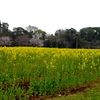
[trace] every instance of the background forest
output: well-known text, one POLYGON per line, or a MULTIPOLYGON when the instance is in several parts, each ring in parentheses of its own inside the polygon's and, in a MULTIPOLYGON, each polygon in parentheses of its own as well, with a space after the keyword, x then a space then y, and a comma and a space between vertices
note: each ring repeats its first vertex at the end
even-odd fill
POLYGON ((86 27, 79 30, 79 32, 75 29, 74 28, 66 29, 59 29, 54 32, 56 33, 50 34, 49 34, 35 26, 30 26, 32 25, 27 26, 25 29, 21 27, 16 27, 12 29, 14 30, 9 30, 9 24, 7 23, 3 23, 5 22, 1 23, 0 21, 0 46, 25 46, 42 47, 49 47, 66 48, 89 48, 87 49, 91 48, 96 49, 94 48, 99 49, 100 47, 100 27, 86 27))

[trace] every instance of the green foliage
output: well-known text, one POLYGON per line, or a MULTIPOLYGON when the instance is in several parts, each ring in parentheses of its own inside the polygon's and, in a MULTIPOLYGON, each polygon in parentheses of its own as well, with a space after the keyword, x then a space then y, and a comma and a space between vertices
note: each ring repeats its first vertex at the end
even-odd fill
POLYGON ((66 89, 66 93, 74 88, 75 88, 83 86, 87 86, 90 82, 96 82, 100 76, 100 53, 99 49, 90 50, 84 49, 70 49, 46 48, 18 47, 12 47, 6 48, 8 47, 3 47, 1 48, 0 49, 0 94, 2 98, 0 98, 2 100, 2 99, 7 100, 13 100, 17 98, 20 100, 25 100, 25 98, 27 98, 32 95, 35 96, 40 96, 52 94, 56 93, 64 89, 66 89))
POLYGON ((37 30, 33 33, 35 36, 40 36, 40 39, 45 39, 46 33, 46 32, 39 29, 37 30))
POLYGON ((26 92, 19 87, 17 85, 16 87, 12 86, 10 87, 6 90, 0 90, 0 96, 1 100, 24 100, 28 98, 28 95, 24 93, 26 92))

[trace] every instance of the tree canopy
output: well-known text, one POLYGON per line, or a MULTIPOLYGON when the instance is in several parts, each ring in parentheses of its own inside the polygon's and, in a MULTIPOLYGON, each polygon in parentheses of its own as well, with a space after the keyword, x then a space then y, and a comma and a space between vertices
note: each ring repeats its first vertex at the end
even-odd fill
POLYGON ((50 47, 67 48, 100 48, 100 27, 86 27, 79 30, 79 32, 77 32, 77 30, 73 28, 67 29, 59 29, 55 31, 56 32, 50 35, 48 34, 44 31, 35 26, 29 25, 24 29, 25 28, 19 27, 14 27, 12 31, 10 30, 9 29, 9 24, 7 23, 1 23, 0 21, 0 46, 6 46, 4 45, 9 46, 7 45, 12 46, 39 46, 50 47))

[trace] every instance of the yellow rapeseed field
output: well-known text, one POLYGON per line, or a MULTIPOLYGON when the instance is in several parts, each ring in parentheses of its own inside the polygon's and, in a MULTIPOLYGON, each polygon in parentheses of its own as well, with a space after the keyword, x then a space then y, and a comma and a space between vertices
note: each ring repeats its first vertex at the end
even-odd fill
POLYGON ((24 100, 30 96, 33 95, 38 96, 52 94, 57 92, 65 88, 70 89, 82 86, 86 86, 87 85, 91 82, 93 82, 97 81, 100 76, 100 50, 98 49, 70 49, 64 48, 60 49, 56 48, 49 48, 27 47, 0 47, 0 94, 2 98, 1 100, 16 100, 16 96, 18 98, 24 98, 24 100), (22 95, 21 93, 22 91, 22 95))

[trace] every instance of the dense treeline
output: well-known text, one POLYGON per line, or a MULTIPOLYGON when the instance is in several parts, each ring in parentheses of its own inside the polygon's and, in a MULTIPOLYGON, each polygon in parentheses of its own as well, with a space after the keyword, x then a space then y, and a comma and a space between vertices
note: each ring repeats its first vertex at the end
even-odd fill
POLYGON ((80 31, 78 32, 73 28, 62 30, 58 30, 56 31, 54 36, 52 35, 50 36, 46 42, 47 47, 48 45, 52 47, 53 45, 53 47, 66 48, 100 48, 100 27, 89 27, 85 28, 80 29, 80 31))
POLYGON ((13 28, 13 31, 10 31, 8 27, 9 27, 9 24, 7 23, 2 23, 2 25, 0 21, 0 46, 35 46, 39 47, 43 46, 46 47, 50 47, 67 48, 100 48, 100 27, 88 27, 80 29, 80 30, 78 33, 77 30, 73 28, 67 29, 60 29, 56 31, 56 32, 50 35, 51 34, 48 34, 44 31, 34 26, 29 25, 29 26, 24 29, 21 27, 17 27, 13 28))

